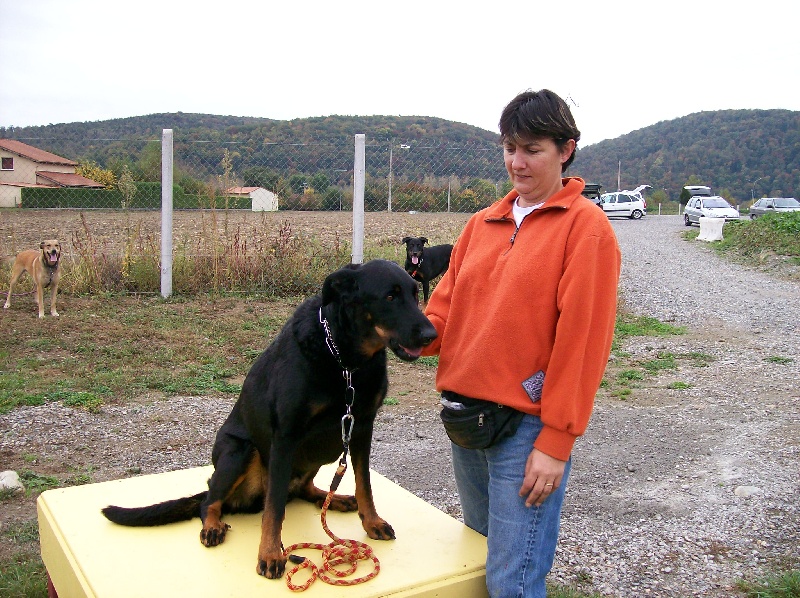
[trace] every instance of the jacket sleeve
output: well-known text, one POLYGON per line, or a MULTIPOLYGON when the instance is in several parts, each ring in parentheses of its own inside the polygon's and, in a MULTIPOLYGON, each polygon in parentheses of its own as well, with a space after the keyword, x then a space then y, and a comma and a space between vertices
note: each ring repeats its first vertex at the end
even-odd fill
POLYGON ((451 301, 456 279, 468 244, 469 231, 471 227, 472 220, 470 220, 454 245, 452 252, 448 269, 439 281, 430 297, 424 313, 434 326, 438 335, 431 345, 424 348, 421 354, 425 356, 438 355, 441 345, 450 310, 451 301))
POLYGON ((559 460, 568 460, 576 438, 585 432, 593 408, 594 398, 602 380, 610 352, 616 316, 617 294, 621 263, 621 255, 613 230, 610 226, 600 234, 591 234, 579 239, 567 255, 557 297, 559 317, 556 327, 555 340, 542 391, 541 418, 544 426, 534 445, 539 450, 559 460))

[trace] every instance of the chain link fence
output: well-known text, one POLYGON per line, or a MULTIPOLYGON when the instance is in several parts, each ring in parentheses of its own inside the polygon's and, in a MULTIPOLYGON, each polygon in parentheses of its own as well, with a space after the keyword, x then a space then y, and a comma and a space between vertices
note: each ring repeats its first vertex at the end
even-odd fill
MULTIPOLYGON (((252 190, 263 189, 274 194, 279 210, 351 210, 353 194, 353 138, 345 138, 339 143, 263 143, 260 147, 223 140, 195 140, 175 131, 173 193, 175 209, 225 208, 252 209, 252 190)), ((44 208, 159 209, 161 200, 160 140, 34 139, 15 142, 0 141, 4 167, 0 174, 0 207, 44 208)), ((458 145, 435 141, 367 140, 365 203, 366 211, 474 212, 491 203, 509 189, 499 145, 487 142, 458 145)))
MULTIPOLYGON (((259 146, 223 139, 195 139, 174 130, 173 170, 174 244, 173 291, 176 295, 203 292, 258 292, 276 296, 303 295, 317 292, 326 274, 350 261, 354 180, 354 137, 347 137, 336 143, 263 143, 259 146)), ((0 285, 7 285, 11 260, 18 251, 36 247, 45 238, 60 238, 67 253, 61 288, 66 293, 124 292, 158 293, 161 262, 161 139, 75 139, 0 140, 0 207, 13 208, 0 211, 0 256, 4 257, 0 285)), ((365 259, 381 257, 402 263, 406 254, 398 241, 405 235, 429 237, 431 244, 454 241, 468 215, 490 204, 510 190, 499 144, 483 142, 456 144, 437 141, 366 140, 364 198, 368 224, 365 259)))

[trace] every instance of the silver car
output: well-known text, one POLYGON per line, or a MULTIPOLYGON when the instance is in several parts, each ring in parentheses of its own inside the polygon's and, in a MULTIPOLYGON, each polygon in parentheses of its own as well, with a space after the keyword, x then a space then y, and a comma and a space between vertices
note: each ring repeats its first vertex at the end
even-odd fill
POLYGON ((723 198, 719 196, 695 196, 690 198, 684 210, 684 222, 686 226, 699 223, 701 217, 712 218, 723 218, 727 221, 735 220, 739 220, 739 212, 734 208, 723 198))
POLYGON ((751 219, 767 214, 776 213, 781 213, 795 211, 800 211, 800 201, 792 197, 776 197, 778 198, 763 197, 757 201, 750 207, 749 212, 751 219))

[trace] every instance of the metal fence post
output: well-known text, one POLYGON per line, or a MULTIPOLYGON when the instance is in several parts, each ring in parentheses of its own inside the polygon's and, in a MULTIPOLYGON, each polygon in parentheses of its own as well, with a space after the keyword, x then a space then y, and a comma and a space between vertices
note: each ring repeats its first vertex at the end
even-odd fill
POLYGON ((173 129, 163 129, 162 134, 162 162, 161 185, 162 204, 161 221, 161 296, 166 298, 172 295, 173 238, 173 129))
POLYGON ((357 264, 363 263, 364 227, 364 211, 365 207, 364 202, 365 180, 365 134, 355 134, 355 143, 354 176, 353 211, 353 244, 352 263, 357 264))

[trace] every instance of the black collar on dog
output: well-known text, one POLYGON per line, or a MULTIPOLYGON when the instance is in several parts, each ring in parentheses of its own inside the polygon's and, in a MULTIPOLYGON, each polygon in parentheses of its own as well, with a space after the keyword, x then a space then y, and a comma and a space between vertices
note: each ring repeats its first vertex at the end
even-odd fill
POLYGON ((344 366, 341 360, 341 356, 338 348, 334 340, 327 321, 322 314, 322 307, 320 307, 318 312, 319 320, 325 332, 325 341, 329 350, 343 371, 343 377, 346 385, 345 396, 346 412, 341 420, 342 438, 344 450, 341 461, 344 462, 347 454, 354 424, 354 417, 351 412, 352 407, 355 397, 355 390, 352 384, 352 371, 344 366))

